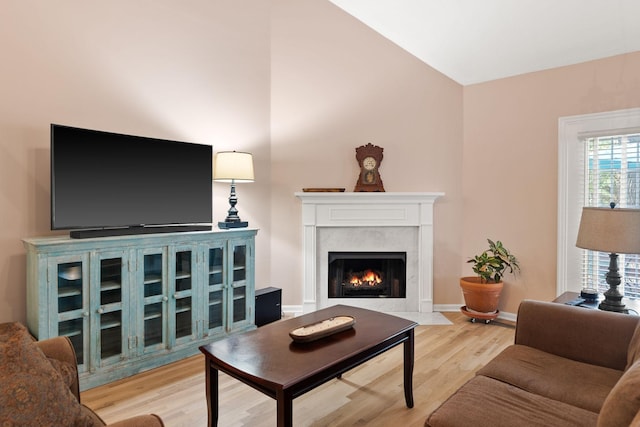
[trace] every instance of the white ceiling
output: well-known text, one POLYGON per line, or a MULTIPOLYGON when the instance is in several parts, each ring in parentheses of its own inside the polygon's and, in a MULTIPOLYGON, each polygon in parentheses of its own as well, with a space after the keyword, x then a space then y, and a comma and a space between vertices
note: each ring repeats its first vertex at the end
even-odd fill
POLYGON ((338 6, 429 65, 459 83, 465 85, 607 57, 640 50, 640 0, 329 0, 338 6))

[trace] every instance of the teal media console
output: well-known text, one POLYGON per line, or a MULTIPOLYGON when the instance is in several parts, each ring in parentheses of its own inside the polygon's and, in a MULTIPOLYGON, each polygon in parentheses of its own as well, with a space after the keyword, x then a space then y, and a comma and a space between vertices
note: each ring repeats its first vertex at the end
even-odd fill
POLYGON ((255 328, 255 239, 257 229, 244 229, 136 235, 98 238, 72 239, 65 236, 23 239, 27 254, 27 324, 32 334, 41 340, 56 336, 66 336, 70 338, 76 351, 81 391, 196 354, 199 346, 228 335, 255 328))

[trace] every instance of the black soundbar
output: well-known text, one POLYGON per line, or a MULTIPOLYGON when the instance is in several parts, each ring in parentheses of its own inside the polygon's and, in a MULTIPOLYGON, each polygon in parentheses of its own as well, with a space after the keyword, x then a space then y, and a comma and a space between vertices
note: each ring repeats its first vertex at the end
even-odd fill
POLYGON ((71 238, 78 239, 116 236, 146 234, 167 233, 182 232, 205 231, 211 231, 211 225, 178 225, 174 226, 136 226, 120 228, 91 229, 79 230, 73 230, 69 233, 71 238))

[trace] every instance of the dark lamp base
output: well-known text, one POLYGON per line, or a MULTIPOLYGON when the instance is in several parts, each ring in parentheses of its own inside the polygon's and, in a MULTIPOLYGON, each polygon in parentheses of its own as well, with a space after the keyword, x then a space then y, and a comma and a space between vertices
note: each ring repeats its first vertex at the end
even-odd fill
POLYGON ((618 268, 618 254, 614 253, 609 254, 610 259, 609 268, 606 277, 606 282, 609 286, 608 290, 604 292, 605 299, 600 303, 598 308, 602 310, 623 313, 628 313, 628 311, 625 307, 625 305, 622 301, 624 295, 617 289, 621 282, 621 277, 618 268))
POLYGON ((600 303, 598 307, 600 310, 607 311, 622 313, 628 314, 629 312, 625 305, 626 304, 621 303, 617 301, 609 301, 605 300, 600 303))
POLYGON ((237 221, 233 222, 218 222, 218 227, 221 229, 242 228, 248 227, 248 222, 246 221, 237 221))

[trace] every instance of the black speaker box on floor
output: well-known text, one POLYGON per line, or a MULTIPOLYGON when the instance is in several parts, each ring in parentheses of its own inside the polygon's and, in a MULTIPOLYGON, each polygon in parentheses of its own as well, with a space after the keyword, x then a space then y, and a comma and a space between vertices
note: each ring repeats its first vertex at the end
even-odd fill
POLYGON ((255 294, 255 325, 259 327, 280 319, 282 315, 281 306, 281 296, 282 292, 280 288, 270 287, 266 287, 268 288, 256 289, 255 294))

